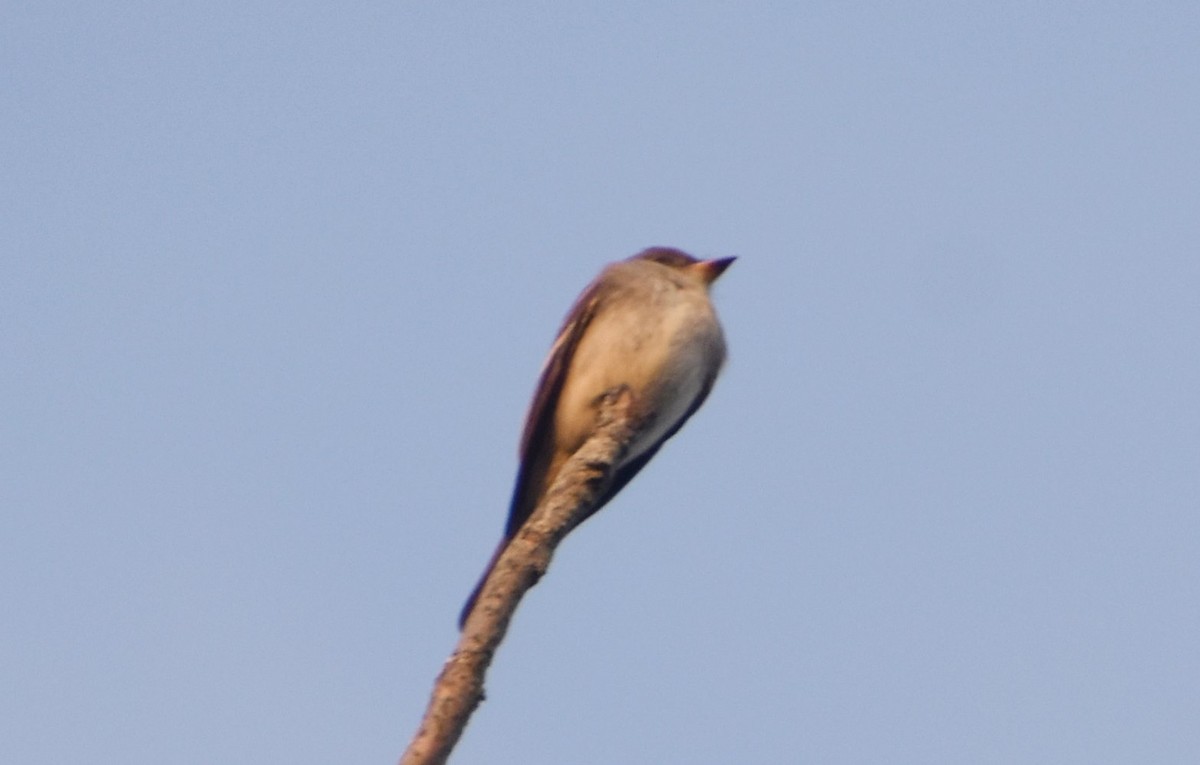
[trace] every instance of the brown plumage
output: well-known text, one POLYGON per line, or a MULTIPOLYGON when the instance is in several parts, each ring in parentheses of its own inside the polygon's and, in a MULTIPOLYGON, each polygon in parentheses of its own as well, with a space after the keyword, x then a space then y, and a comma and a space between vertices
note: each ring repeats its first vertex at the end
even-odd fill
POLYGON ((482 587, 501 553, 532 513, 565 462, 587 440, 595 421, 595 403, 606 391, 623 384, 630 389, 641 428, 615 472, 611 485, 587 515, 596 513, 631 480, 704 402, 726 357, 723 334, 708 297, 708 287, 735 259, 698 260, 676 249, 658 247, 609 265, 581 294, 567 316, 545 362, 526 420, 520 444, 520 464, 503 538, 461 613, 460 628, 470 613, 482 587))

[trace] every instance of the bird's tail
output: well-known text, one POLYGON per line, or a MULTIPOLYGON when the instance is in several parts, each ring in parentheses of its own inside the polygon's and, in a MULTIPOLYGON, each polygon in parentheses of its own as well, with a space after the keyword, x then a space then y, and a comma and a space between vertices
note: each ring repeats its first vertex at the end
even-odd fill
POLYGON ((461 632, 469 615, 470 615, 485 584, 501 555, 506 548, 511 538, 506 536, 502 539, 484 570, 482 575, 473 589, 461 611, 458 622, 458 626, 461 632))

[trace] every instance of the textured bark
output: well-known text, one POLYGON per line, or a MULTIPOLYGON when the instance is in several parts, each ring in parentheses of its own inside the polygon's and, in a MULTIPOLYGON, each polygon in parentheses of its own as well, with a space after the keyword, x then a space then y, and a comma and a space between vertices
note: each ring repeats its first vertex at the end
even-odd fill
POLYGON ((566 535, 585 518, 610 481, 639 424, 632 421, 630 392, 623 388, 606 394, 598 404, 597 425, 591 436, 561 469, 547 494, 499 558, 461 632, 459 642, 440 673, 420 727, 400 761, 400 765, 439 765, 446 762, 472 714, 484 697, 484 677, 522 596, 545 574, 556 547, 566 535))

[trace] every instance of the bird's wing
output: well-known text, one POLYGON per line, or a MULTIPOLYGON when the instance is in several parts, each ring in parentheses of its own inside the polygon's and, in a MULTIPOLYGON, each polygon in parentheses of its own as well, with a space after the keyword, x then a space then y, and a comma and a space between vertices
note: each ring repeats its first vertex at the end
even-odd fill
POLYGON ((599 285, 601 279, 597 279, 580 295, 559 332, 543 366, 535 394, 527 414, 519 450, 520 463, 505 531, 505 540, 510 539, 533 512, 546 486, 547 473, 555 451, 555 417, 558 401, 580 340, 600 308, 601 303, 599 285))
POLYGON ((463 627, 493 568, 510 541, 535 509, 546 487, 547 475, 555 454, 555 414, 559 398, 576 349, 582 336, 600 308, 599 278, 580 295, 559 332, 544 363, 534 397, 527 414, 519 449, 519 467, 504 534, 491 559, 460 613, 459 628, 463 627))

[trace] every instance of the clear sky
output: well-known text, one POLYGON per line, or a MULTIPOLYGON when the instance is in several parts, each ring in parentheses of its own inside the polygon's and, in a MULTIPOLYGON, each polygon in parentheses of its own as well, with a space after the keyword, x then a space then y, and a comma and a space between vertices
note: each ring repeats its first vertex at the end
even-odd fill
POLYGON ((455 616, 504 525, 521 420, 544 354, 568 305, 602 265, 656 243, 738 260, 715 288, 732 358, 707 405, 618 499, 565 542, 548 576, 521 606, 454 763, 477 763, 1200 763, 1200 5, 1193 3, 998 3, 62 3, 10 3, 0 24, 0 598, 0 761, 7 763, 393 763, 404 748, 456 636, 455 616))

